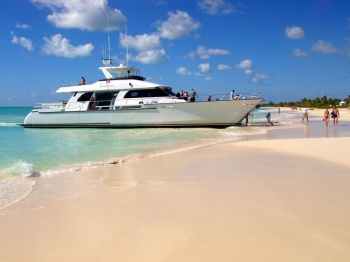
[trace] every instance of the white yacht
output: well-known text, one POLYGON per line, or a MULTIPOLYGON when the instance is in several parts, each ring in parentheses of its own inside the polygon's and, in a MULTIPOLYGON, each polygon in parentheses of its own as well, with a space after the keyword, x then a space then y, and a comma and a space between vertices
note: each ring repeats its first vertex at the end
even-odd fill
POLYGON ((36 104, 34 108, 26 117, 22 126, 33 128, 43 127, 56 128, 62 127, 107 128, 138 128, 161 127, 213 127, 222 128, 239 124, 244 119, 245 115, 259 105, 263 100, 257 93, 248 95, 243 99, 225 100, 221 97, 209 101, 203 101, 189 102, 174 94, 171 87, 146 81, 144 77, 140 76, 140 71, 130 66, 111 66, 111 59, 102 59, 105 65, 99 68, 106 77, 92 84, 65 86, 60 87, 56 92, 72 94, 69 100, 55 103, 44 103, 36 104))

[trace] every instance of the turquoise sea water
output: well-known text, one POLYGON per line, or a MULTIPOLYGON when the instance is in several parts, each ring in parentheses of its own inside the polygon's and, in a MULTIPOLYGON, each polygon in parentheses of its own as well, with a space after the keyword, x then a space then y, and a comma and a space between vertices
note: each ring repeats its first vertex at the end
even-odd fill
MULTIPOLYGON (((0 109, 0 138, 2 150, 0 152, 0 176, 26 176, 79 166, 93 162, 104 162, 110 159, 134 157, 162 151, 175 149, 199 143, 212 143, 234 139, 243 133, 248 132, 255 133, 259 131, 240 127, 232 127, 225 129, 212 129, 208 128, 190 129, 163 128, 149 129, 68 129, 24 128, 18 125, 32 109, 28 107, 7 107, 0 109)), ((264 110, 260 109, 254 113, 255 122, 264 121, 264 114, 258 112, 264 110)))
MULTIPOLYGON (((31 107, 0 107, 0 142, 1 146, 0 157, 0 208, 10 204, 30 193, 35 182, 32 178, 53 175, 57 177, 61 174, 72 173, 105 165, 112 160, 127 160, 172 151, 181 150, 192 147, 234 140, 246 135, 260 134, 266 131, 266 120, 264 114, 266 109, 256 109, 248 121, 255 126, 242 127, 231 127, 224 129, 211 129, 207 128, 191 129, 162 128, 150 129, 71 129, 67 128, 57 129, 24 128, 18 125, 32 109, 31 107)), ((277 114, 273 113, 272 120, 280 118, 277 114)))

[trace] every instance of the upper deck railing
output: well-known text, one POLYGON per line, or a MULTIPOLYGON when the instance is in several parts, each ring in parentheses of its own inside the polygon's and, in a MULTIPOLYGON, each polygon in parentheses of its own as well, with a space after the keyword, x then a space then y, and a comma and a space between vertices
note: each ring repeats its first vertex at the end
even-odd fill
MULTIPOLYGON (((117 100, 113 99, 111 100, 83 101, 83 105, 84 104, 89 104, 88 109, 98 110, 105 109, 120 109, 127 106, 141 107, 143 104, 172 103, 177 103, 181 99, 185 100, 185 98, 177 98, 168 96, 170 97, 156 97, 132 98, 117 100)), ((212 102, 230 100, 230 95, 226 94, 214 94, 214 95, 200 95, 198 98, 197 96, 195 102, 208 102, 209 96, 212 102)), ((34 107, 36 109, 62 109, 62 110, 66 108, 67 101, 61 101, 53 103, 36 103, 34 107)), ((262 99, 261 93, 242 93, 237 95, 235 100, 241 100, 262 99)), ((82 102, 69 102, 69 108, 79 108, 74 105, 81 105, 82 102)), ((186 101, 190 101, 189 97, 186 101)))

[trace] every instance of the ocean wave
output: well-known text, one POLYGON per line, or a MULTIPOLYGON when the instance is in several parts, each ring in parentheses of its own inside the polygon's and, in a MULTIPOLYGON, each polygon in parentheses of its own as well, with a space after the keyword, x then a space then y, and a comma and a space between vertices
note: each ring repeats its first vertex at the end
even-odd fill
POLYGON ((22 160, 20 160, 18 161, 9 167, 4 169, 1 176, 6 177, 31 177, 40 175, 40 173, 33 170, 33 165, 32 163, 28 163, 22 160))
POLYGON ((252 129, 248 131, 246 129, 241 131, 236 131, 238 130, 232 131, 221 131, 220 133, 225 137, 228 139, 235 139, 238 137, 248 136, 255 135, 266 134, 267 132, 267 130, 265 129, 259 128, 254 129, 256 130, 252 129))
POLYGON ((40 176, 53 176, 81 171, 89 170, 103 167, 111 165, 120 164, 127 161, 140 159, 144 157, 142 154, 134 154, 136 155, 132 155, 120 158, 113 158, 106 161, 92 162, 88 162, 74 165, 65 167, 60 169, 53 169, 45 170, 40 172, 40 176))

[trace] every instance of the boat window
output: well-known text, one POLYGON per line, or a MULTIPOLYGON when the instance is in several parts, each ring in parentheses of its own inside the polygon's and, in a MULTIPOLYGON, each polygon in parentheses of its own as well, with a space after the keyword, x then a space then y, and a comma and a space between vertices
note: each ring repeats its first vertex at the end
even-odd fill
POLYGON ((90 101, 90 99, 93 94, 93 92, 88 92, 83 94, 76 100, 81 102, 84 101, 90 101))
POLYGON ((128 91, 124 97, 125 98, 136 98, 153 97, 160 97, 169 96, 169 94, 168 94, 161 89, 148 89, 144 90, 132 90, 128 91))
POLYGON ((162 91, 166 92, 169 96, 175 96, 177 95, 170 90, 171 89, 165 89, 162 91))
POLYGON ((113 99, 114 99, 115 92, 107 92, 105 93, 95 93, 96 106, 101 106, 106 107, 104 106, 109 106, 112 100, 113 99))

